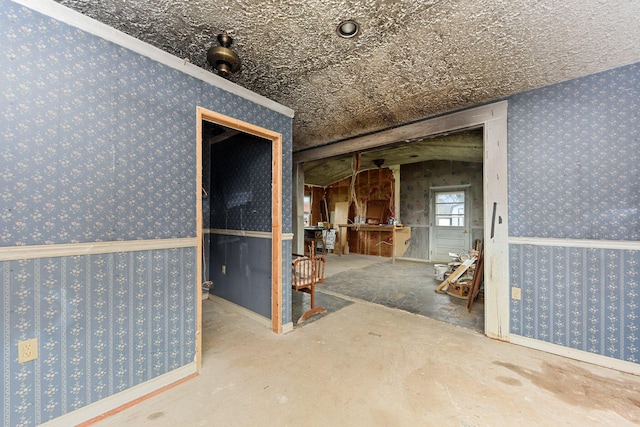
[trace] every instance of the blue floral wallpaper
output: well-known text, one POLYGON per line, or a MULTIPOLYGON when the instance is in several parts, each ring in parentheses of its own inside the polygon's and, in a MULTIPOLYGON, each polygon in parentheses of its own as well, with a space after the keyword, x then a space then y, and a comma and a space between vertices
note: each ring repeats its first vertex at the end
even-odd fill
POLYGON ((640 63, 631 65, 513 96, 509 100, 508 114, 509 220, 510 236, 527 237, 640 241, 640 63))
MULTIPOLYGON (((185 237, 194 236, 195 230, 195 124, 195 106, 199 105, 283 133, 283 153, 291 152, 291 124, 289 118, 231 95, 137 54, 18 6, 6 2, 7 9, 0 16, 5 57, 0 84, 4 96, 0 105, 3 124, 0 153, 3 189, 0 210, 0 246, 185 237), (35 21, 31 26, 15 25, 21 13, 35 21)), ((285 233, 291 230, 291 196, 285 194, 283 222, 285 233)), ((290 188, 291 174, 283 174, 283 188, 290 188)), ((291 160, 288 156, 282 170, 291 170, 291 160)))
POLYGON ((511 301, 511 331, 516 334, 568 347, 632 362, 640 363, 640 251, 557 247, 525 245, 510 245, 511 286, 522 288, 522 299, 511 301))
POLYGON ((225 141, 214 144, 211 149, 210 210, 211 214, 210 227, 216 229, 249 230, 253 231, 270 232, 272 224, 272 196, 271 192, 272 184, 272 145, 271 141, 258 138, 248 135, 240 135, 225 141))
POLYGON ((184 237, 194 236, 195 227, 195 149, 194 105, 202 89, 193 79, 125 49, 8 3, 0 17, 4 58, 0 85, 3 95, 0 110, 3 122, 0 149, 0 166, 3 190, 0 211, 0 246, 184 237), (23 15, 34 21, 29 25, 17 25, 18 17, 23 15))
MULTIPOLYGON (((0 246, 43 245, 195 237, 196 107, 201 106, 283 134, 283 170, 291 170, 291 118, 241 98, 140 55, 6 0, 0 0, 0 37, 3 49, 0 71, 0 246)), ((189 248, 4 261, 0 263, 1 296, 0 303, 5 348, 0 357, 0 378, 5 399, 0 412, 1 425, 36 425, 193 362, 195 347, 195 247, 189 248), (17 341, 36 336, 39 340, 40 357, 35 361, 17 364, 17 341)), ((283 203, 284 232, 291 231, 291 194, 285 191, 283 203)), ((284 173, 283 188, 291 189, 291 175, 284 173)), ((288 298, 289 285, 283 283, 284 299, 288 298)))
POLYGON ((3 331, 4 349, 0 360, 3 368, 1 373, 4 401, 1 422, 3 426, 36 425, 129 388, 193 361, 195 354, 195 248, 176 249, 10 261, 0 262, 0 278, 3 288, 2 311, 4 322, 3 331), (17 341, 39 337, 39 358, 32 362, 17 365, 17 341))
MULTIPOLYGON (((201 105, 210 110, 222 113, 282 134, 282 186, 283 190, 282 199, 282 228, 284 233, 292 233, 292 174, 287 171, 292 171, 292 119, 288 117, 244 100, 210 86, 205 83, 200 83, 208 88, 202 92, 201 105)), ((255 172, 249 171, 248 164, 243 166, 243 172, 257 174, 255 183, 267 177, 265 166, 260 164, 261 171, 255 172)), ((270 182, 271 163, 269 163, 269 180, 270 182)), ((261 157, 265 154, 255 153, 261 157)), ((269 198, 269 210, 271 207, 271 202, 269 198)), ((216 228, 212 223, 210 228, 216 228)), ((270 224, 268 230, 270 231, 270 224)))
MULTIPOLYGON (((509 100, 508 124, 509 210, 509 232, 512 237, 640 241, 640 63, 638 63, 563 83, 516 95, 509 100)), ((510 286, 522 288, 522 300, 511 300, 511 333, 639 364, 640 294, 639 283, 640 251, 612 249, 575 248, 510 244, 510 286)))

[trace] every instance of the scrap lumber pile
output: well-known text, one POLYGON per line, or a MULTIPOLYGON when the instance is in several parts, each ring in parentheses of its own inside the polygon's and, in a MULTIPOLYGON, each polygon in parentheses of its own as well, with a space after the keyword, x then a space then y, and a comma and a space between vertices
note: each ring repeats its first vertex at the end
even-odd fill
POLYGON ((450 254, 458 259, 448 264, 448 270, 444 275, 444 280, 439 284, 435 290, 437 292, 445 292, 450 295, 455 297, 468 299, 468 309, 470 310, 473 303, 479 292, 483 273, 483 251, 470 250, 472 251, 459 254, 450 254))

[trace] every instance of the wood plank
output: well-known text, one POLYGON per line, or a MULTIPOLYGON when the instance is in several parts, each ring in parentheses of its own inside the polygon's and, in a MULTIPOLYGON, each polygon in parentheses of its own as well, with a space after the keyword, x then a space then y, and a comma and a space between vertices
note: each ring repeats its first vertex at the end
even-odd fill
POLYGON ((471 311, 474 302, 479 292, 480 286, 482 282, 484 270, 484 252, 485 251, 481 250, 479 255, 470 290, 469 291, 467 305, 468 311, 471 311))
POLYGON ((281 134, 276 134, 272 139, 272 285, 272 331, 278 334, 282 334, 282 267, 282 191, 282 138, 281 134))
MULTIPOLYGON (((348 218, 350 202, 336 202, 335 205, 335 213, 334 220, 335 222, 333 226, 335 228, 337 224, 345 224, 348 222, 348 218)), ((341 253, 345 252, 347 241, 347 233, 339 233, 340 240, 338 242, 337 250, 341 253)))
POLYGON ((464 261, 457 269, 438 286, 435 290, 435 292, 439 292, 445 287, 452 282, 456 280, 463 274, 467 271, 470 266, 476 261, 472 258, 464 261))

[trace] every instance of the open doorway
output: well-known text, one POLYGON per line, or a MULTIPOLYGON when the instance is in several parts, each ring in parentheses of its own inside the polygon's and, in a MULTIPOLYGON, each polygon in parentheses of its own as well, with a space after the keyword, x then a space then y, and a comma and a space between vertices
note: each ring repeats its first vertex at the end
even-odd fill
POLYGON ((294 163, 302 164, 320 159, 335 157, 353 152, 353 148, 358 147, 359 151, 401 143, 410 144, 414 141, 428 137, 469 129, 481 129, 483 137, 482 157, 484 164, 482 175, 483 199, 481 209, 484 227, 482 234, 485 254, 484 272, 485 282, 484 333, 490 337, 508 340, 509 328, 508 245, 507 241, 508 227, 507 192, 507 128, 506 121, 508 104, 504 101, 406 125, 380 132, 376 134, 355 138, 331 145, 294 154, 294 163))
MULTIPOLYGON (((196 259, 198 297, 201 302, 203 285, 208 284, 226 300, 268 321, 273 332, 282 333, 282 136, 278 133, 198 107, 197 111, 196 220, 198 246, 196 259)), ((197 360, 200 367, 202 352, 202 305, 198 303, 197 318, 197 360)))
MULTIPOLYGON (((347 190, 353 188, 352 199, 357 199, 362 206, 366 205, 366 225, 339 226, 350 253, 339 257, 331 253, 327 255, 327 279, 318 291, 372 302, 484 332, 483 298, 481 293, 470 311, 467 306, 467 293, 448 288, 437 294, 433 291, 443 280, 434 274, 434 263, 443 263, 446 268, 454 269, 459 255, 468 255, 475 250, 471 240, 472 234, 481 242, 483 231, 483 128, 434 136, 414 143, 392 145, 359 153, 364 170, 357 174, 351 187, 352 177, 319 189, 325 194, 331 219, 335 217, 343 200, 347 200, 347 190), (371 205, 381 201, 383 216, 374 212, 371 205), (367 170, 368 159, 375 159, 382 165, 367 170), (400 222, 397 226, 388 224, 389 216, 400 222), (363 265, 368 254, 371 264, 363 265), (354 266, 347 272, 342 266, 354 266)), ((358 222, 352 204, 347 203, 348 219, 337 224, 358 222)), ((459 282, 470 283, 475 270, 474 264, 459 282)), ((339 163, 339 158, 322 164, 327 169, 332 168, 326 163, 339 163)))

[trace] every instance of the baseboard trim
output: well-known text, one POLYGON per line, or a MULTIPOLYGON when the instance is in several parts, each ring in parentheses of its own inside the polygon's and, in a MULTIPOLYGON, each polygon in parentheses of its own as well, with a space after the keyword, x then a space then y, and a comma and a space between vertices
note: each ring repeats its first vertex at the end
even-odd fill
POLYGON ((635 375, 640 376, 640 364, 621 360, 567 347, 517 335, 511 334, 508 340, 513 344, 519 345, 533 349, 542 351, 580 361, 596 365, 635 375))
POLYGON ((107 417, 130 407, 138 403, 194 377, 197 375, 197 367, 195 361, 184 366, 121 392, 49 421, 39 426, 48 427, 88 426, 107 417))
POLYGON ((239 305, 218 296, 210 294, 208 298, 235 311, 261 324, 270 329, 272 327, 271 323, 271 319, 265 317, 239 305))

